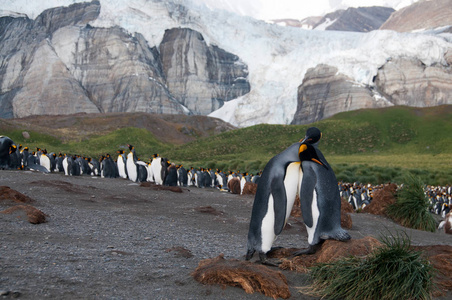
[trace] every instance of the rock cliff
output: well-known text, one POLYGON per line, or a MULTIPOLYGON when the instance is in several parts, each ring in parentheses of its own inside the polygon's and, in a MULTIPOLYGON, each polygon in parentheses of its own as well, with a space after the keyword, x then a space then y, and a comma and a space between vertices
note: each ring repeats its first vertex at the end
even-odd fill
POLYGON ((197 114, 208 114, 222 106, 225 102, 249 92, 251 87, 246 79, 248 75, 246 65, 240 61, 238 57, 219 48, 214 46, 208 46, 199 32, 186 28, 174 28, 166 31, 160 46, 160 52, 164 74, 167 79, 168 88, 178 101, 197 114))
POLYGON ((405 32, 424 29, 429 29, 452 25, 452 4, 450 0, 421 0, 399 10, 393 13, 390 17, 379 29, 392 30, 400 32, 405 32))
POLYGON ((391 106, 392 104, 382 99, 375 101, 372 90, 366 87, 354 83, 352 79, 342 74, 338 73, 338 69, 334 67, 326 65, 319 65, 308 70, 301 84, 298 89, 298 105, 292 124, 308 124, 334 115, 340 112, 368 108, 373 108, 391 106))
POLYGON ((420 107, 436 106, 446 104, 452 104, 452 87, 450 83, 452 82, 452 67, 446 68, 436 65, 430 66, 426 66, 416 59, 400 58, 388 62, 380 68, 376 77, 375 84, 380 92, 395 105, 406 105, 420 107))
POLYGON ((381 7, 376 6, 372 7, 361 7, 355 8, 351 7, 345 10, 339 10, 324 16, 314 27, 314 29, 322 27, 322 29, 329 30, 344 31, 367 32, 378 29, 391 15, 394 11, 394 9, 387 7, 381 7))
POLYGON ((160 46, 150 47, 142 35, 138 33, 132 34, 119 27, 96 28, 87 24, 99 17, 100 5, 98 0, 45 10, 35 19, 6 17, 0 18, 0 118, 24 117, 31 115, 87 113, 106 112, 146 112, 163 114, 207 114, 222 106, 225 102, 249 92, 250 88, 247 78, 247 67, 237 56, 214 46, 208 46, 199 32, 180 28, 168 30, 160 46))
POLYGON ((357 84, 350 78, 338 72, 337 68, 326 65, 319 65, 308 70, 298 90, 298 105, 292 124, 308 124, 331 116, 339 112, 367 108, 374 108, 397 105, 403 105, 419 107, 425 107, 452 104, 452 79, 451 56, 448 51, 445 58, 449 65, 445 67, 438 65, 426 66, 417 59, 401 58, 390 60, 381 67, 374 79, 374 86, 366 86, 357 84))

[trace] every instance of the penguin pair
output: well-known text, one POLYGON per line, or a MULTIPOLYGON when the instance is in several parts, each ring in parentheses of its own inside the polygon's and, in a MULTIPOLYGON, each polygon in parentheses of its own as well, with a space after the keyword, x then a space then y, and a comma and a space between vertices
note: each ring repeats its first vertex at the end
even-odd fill
POLYGON ((294 252, 293 256, 314 253, 326 239, 334 239, 344 241, 350 239, 350 235, 340 226, 340 209, 341 203, 336 176, 321 152, 317 149, 317 144, 321 137, 321 133, 319 129, 312 127, 307 130, 305 138, 299 142, 292 145, 269 161, 262 172, 255 196, 249 228, 246 260, 251 259, 257 250, 261 263, 272 264, 267 258, 267 253, 273 249, 272 245, 277 235, 281 233, 290 215, 297 194, 299 193, 303 218, 308 234, 309 249, 294 252))

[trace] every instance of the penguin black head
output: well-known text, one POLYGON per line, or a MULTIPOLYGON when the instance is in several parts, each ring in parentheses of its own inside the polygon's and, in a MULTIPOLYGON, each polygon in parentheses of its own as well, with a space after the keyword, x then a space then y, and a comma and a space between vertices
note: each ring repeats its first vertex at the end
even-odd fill
POLYGON ((314 144, 318 142, 322 136, 322 134, 320 130, 318 128, 314 127, 311 127, 307 129, 306 134, 303 140, 299 141, 302 143, 305 143, 314 144))
POLYGON ((16 152, 17 148, 18 147, 14 144, 12 144, 9 149, 9 154, 11 154, 15 152, 16 152))
POLYGON ((328 165, 319 158, 315 149, 310 143, 303 143, 299 148, 299 157, 301 162, 306 161, 310 161, 314 162, 323 166, 328 170, 328 165))

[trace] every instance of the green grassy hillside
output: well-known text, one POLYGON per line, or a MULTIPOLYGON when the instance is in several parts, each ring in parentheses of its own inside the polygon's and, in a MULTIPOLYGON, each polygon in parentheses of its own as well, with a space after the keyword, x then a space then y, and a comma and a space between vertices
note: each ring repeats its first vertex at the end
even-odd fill
MULTIPOLYGON (((156 152, 179 164, 183 163, 186 167, 205 167, 255 173, 263 169, 269 159, 293 143, 303 138, 307 128, 316 125, 324 134, 318 146, 335 170, 339 180, 379 183, 391 181, 399 182, 406 172, 415 173, 431 184, 452 184, 452 105, 429 108, 397 107, 341 113, 329 119, 308 125, 269 125, 263 124, 240 129, 230 130, 219 134, 199 135, 208 137, 199 138, 187 143, 175 143, 164 139, 144 126, 140 128, 128 126, 90 133, 87 126, 82 127, 86 134, 78 134, 77 138, 71 139, 67 128, 49 133, 29 123, 24 127, 13 126, 4 120, 0 120, 0 134, 10 136, 16 143, 28 146, 32 149, 36 147, 46 148, 50 152, 60 152, 95 157, 108 153, 113 154, 119 149, 126 149, 128 144, 134 144, 139 157, 146 161, 156 152), (21 135, 26 129, 32 137, 27 140, 21 135)), ((181 136, 183 126, 177 125, 176 129, 181 136)), ((82 123, 81 117, 77 116, 77 122, 82 123)), ((112 117, 110 123, 115 121, 112 117)))
POLYGON ((418 108, 400 107, 372 110, 363 110, 338 114, 332 118, 308 125, 267 125, 263 124, 231 131, 209 138, 196 140, 183 146, 171 149, 168 156, 177 161, 197 165, 244 171, 256 172, 262 169, 270 158, 303 137, 307 128, 316 125, 323 133, 323 137, 318 146, 334 168, 340 180, 379 183, 391 181, 400 181, 406 171, 417 174, 430 184, 452 184, 452 105, 430 108, 418 108))

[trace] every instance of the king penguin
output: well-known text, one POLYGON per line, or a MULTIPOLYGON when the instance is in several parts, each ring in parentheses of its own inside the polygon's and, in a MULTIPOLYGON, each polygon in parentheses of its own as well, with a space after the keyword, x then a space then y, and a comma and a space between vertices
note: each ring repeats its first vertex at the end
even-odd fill
POLYGON ((300 142, 291 145, 287 149, 275 156, 268 162, 263 171, 256 191, 249 228, 248 237, 246 260, 250 260, 256 251, 258 251, 261 263, 273 265, 267 258, 267 253, 272 249, 272 245, 277 235, 281 233, 290 215, 299 188, 301 172, 299 155, 300 142))
POLYGON ((159 154, 154 154, 153 157, 151 164, 152 173, 154 178, 154 182, 158 185, 163 185, 164 181, 164 179, 162 175, 162 166, 163 160, 162 162, 162 157, 159 156, 159 154))
POLYGON ((126 163, 127 171, 128 176, 131 181, 136 182, 138 178, 138 167, 136 163, 137 159, 134 146, 130 145, 128 145, 130 151, 128 155, 127 154, 127 159, 126 163))
POLYGON ((6 136, 0 136, 0 169, 9 169, 10 161, 10 154, 11 148, 14 144, 13 140, 6 136))
POLYGON ((341 227, 341 201, 336 177, 332 169, 317 146, 318 142, 322 135, 319 129, 315 127, 309 127, 299 149, 299 156, 303 173, 300 190, 300 200, 303 219, 308 233, 308 237, 309 249, 297 251, 293 255, 310 254, 315 253, 325 239, 333 239, 341 241, 345 241, 351 238, 347 231, 341 227))
POLYGON ((127 172, 126 164, 127 160, 124 150, 118 150, 117 153, 118 153, 117 162, 118 172, 120 177, 125 179, 128 177, 127 172))

